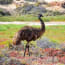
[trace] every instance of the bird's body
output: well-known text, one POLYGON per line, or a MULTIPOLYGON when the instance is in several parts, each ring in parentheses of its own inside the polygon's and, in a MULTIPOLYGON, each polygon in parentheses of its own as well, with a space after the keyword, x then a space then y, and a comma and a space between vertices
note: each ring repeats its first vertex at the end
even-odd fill
POLYGON ((26 26, 25 27, 18 31, 15 36, 14 39, 15 43, 13 44, 18 45, 20 43, 16 43, 16 42, 18 39, 21 40, 25 40, 29 42, 32 41, 34 41, 40 37, 40 35, 44 34, 42 32, 42 30, 40 33, 41 28, 39 31, 36 27, 36 29, 32 27, 26 26), (28 37, 29 37, 29 38, 28 39, 28 37), (15 41, 15 40, 16 40, 16 41, 15 41))
POLYGON ((19 30, 16 34, 13 40, 13 44, 15 45, 19 45, 20 44, 22 40, 26 40, 28 42, 28 46, 30 41, 34 41, 40 37, 42 36, 42 35, 45 31, 45 25, 42 19, 41 20, 42 14, 41 16, 40 14, 39 19, 41 22, 41 28, 34 28, 30 26, 26 26, 19 30))

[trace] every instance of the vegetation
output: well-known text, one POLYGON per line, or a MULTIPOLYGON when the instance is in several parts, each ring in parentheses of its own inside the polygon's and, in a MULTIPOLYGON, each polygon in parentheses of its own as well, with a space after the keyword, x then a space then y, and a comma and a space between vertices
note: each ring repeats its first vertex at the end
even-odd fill
POLYGON ((65 8, 65 1, 62 5, 63 8, 65 8))
POLYGON ((0 8, 0 16, 10 16, 11 15, 10 12, 9 13, 6 9, 0 8))
POLYGON ((0 4, 5 5, 3 4, 8 4, 12 3, 13 0, 0 0, 0 4))
POLYGON ((45 35, 47 37, 54 42, 60 43, 64 43, 65 39, 64 41, 65 29, 64 31, 65 27, 65 26, 61 26, 63 25, 59 26, 50 26, 48 27, 47 25, 45 35))
MULTIPOLYGON (((21 16, 15 16, 17 17, 13 16, 6 16, 0 17, 0 21, 6 22, 7 21, 11 22, 16 21, 38 21, 38 18, 34 16, 30 15, 23 15, 21 16)), ((47 16, 42 18, 45 22, 54 21, 65 21, 65 15, 61 15, 59 16, 47 16)))
MULTIPOLYGON (((46 26, 46 31, 44 35, 43 36, 48 38, 52 41, 57 43, 61 43, 65 42, 65 26, 46 26)), ((16 32, 22 27, 26 25, 15 25, 9 24, 7 25, 0 25, 0 44, 4 43, 2 44, 4 44, 8 42, 9 41, 10 41, 13 42, 11 41, 16 32)), ((32 26, 35 27, 41 27, 39 26, 32 26)))
MULTIPOLYGON (((63 50, 62 52, 60 49, 56 49, 56 47, 52 48, 48 48, 49 45, 50 46, 51 45, 52 47, 52 44, 55 46, 55 44, 53 44, 54 42, 61 43, 64 42, 65 38, 65 35, 64 37, 65 33, 65 26, 46 26, 46 31, 44 35, 43 34, 44 38, 46 37, 50 39, 51 41, 47 42, 47 40, 46 40, 45 45, 46 43, 45 48, 41 49, 43 48, 40 48, 36 47, 38 48, 32 47, 31 46, 31 51, 29 52, 31 52, 33 56, 27 57, 28 56, 24 57, 23 56, 24 51, 22 49, 22 45, 21 47, 19 46, 18 45, 19 49, 16 47, 16 49, 9 49, 8 46, 7 46, 10 41, 10 43, 13 41, 11 41, 16 32, 20 29, 20 28, 25 26, 25 24, 23 25, 7 24, 9 25, 0 25, 0 59, 1 65, 5 64, 4 65, 10 64, 9 65, 13 64, 12 65, 14 64, 23 65, 21 64, 25 65, 23 64, 27 65, 30 64, 31 65, 32 62, 32 65, 40 65, 38 64, 42 65, 45 64, 43 65, 47 64, 52 65, 54 64, 59 65, 64 65, 65 63, 64 59, 65 61, 65 49, 61 49, 63 50), (50 43, 52 40, 53 42, 53 43, 50 43), (16 58, 17 59, 12 59, 12 58, 16 58), (48 43, 48 45, 47 47, 47 43, 48 43), (5 43, 6 45, 4 45, 5 43), (19 60, 20 58, 20 62, 19 60)), ((40 40, 40 43, 43 43, 45 40, 42 40, 43 38, 40 40)), ((32 26, 35 27, 39 28, 41 26, 32 26)))

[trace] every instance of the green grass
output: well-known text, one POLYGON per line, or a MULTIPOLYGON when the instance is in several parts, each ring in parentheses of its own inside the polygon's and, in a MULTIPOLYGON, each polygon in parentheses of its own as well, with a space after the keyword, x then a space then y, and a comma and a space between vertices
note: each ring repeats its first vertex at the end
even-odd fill
POLYGON ((51 41, 59 43, 64 43, 65 41, 65 26, 61 26, 63 25, 59 26, 47 26, 46 29, 45 36, 47 36, 51 41))
MULTIPOLYGON (((17 21, 39 21, 37 17, 30 15, 25 15, 23 16, 6 16, 0 17, 0 21, 6 22, 6 21, 10 22, 17 21)), ((65 15, 62 15, 58 16, 49 16, 41 18, 46 22, 53 21, 65 21, 65 15)))
MULTIPOLYGON (((65 26, 46 26, 46 31, 44 35, 43 36, 48 38, 52 41, 57 43, 61 43, 65 42, 65 26)), ((9 41, 11 41, 16 32, 21 28, 25 26, 26 25, 14 25, 16 24, 12 25, 14 24, 10 24, 8 25, 0 25, 0 44, 4 44, 8 42, 9 41)), ((34 26, 32 27, 37 27, 37 28, 41 26, 34 26)))

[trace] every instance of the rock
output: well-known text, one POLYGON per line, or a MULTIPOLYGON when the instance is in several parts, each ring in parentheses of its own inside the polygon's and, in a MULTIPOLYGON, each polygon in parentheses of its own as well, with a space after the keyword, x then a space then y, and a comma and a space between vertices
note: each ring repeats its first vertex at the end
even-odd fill
POLYGON ((34 14, 45 13, 46 11, 46 9, 44 7, 36 6, 28 4, 29 5, 25 5, 22 7, 18 7, 15 11, 20 15, 21 15, 24 14, 22 15, 27 14, 34 14))
POLYGON ((46 13, 46 9, 42 7, 39 6, 39 7, 36 6, 33 8, 32 9, 29 13, 33 14, 31 13, 35 14, 36 13, 37 14, 42 13, 46 13))
POLYGON ((63 4, 62 2, 62 7, 65 8, 65 1, 63 4))
POLYGON ((9 11, 5 10, 7 9, 0 8, 0 16, 10 16, 11 15, 9 11))
POLYGON ((6 4, 10 4, 14 1, 12 0, 0 0, 0 4, 2 5, 6 4))

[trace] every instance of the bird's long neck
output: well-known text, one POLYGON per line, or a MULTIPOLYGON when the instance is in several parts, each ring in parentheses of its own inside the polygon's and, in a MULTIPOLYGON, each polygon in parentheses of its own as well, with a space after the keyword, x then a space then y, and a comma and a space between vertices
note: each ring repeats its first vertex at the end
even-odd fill
POLYGON ((41 31, 45 32, 45 26, 44 22, 41 18, 40 16, 39 19, 41 23, 41 31))

